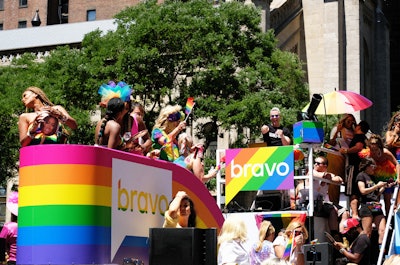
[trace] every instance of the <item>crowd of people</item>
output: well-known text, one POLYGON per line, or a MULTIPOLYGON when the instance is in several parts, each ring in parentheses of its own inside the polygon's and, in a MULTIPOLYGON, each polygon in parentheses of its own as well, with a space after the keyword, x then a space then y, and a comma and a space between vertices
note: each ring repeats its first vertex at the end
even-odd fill
MULTIPOLYGON (((144 120, 145 110, 142 104, 132 101, 132 87, 124 82, 111 81, 106 84, 102 84, 97 92, 101 95, 100 107, 105 108, 105 114, 96 124, 94 137, 95 145, 102 146, 127 152, 159 159, 175 163, 191 171, 201 182, 205 183, 217 175, 218 170, 212 169, 206 174, 204 170, 203 155, 205 147, 201 144, 194 144, 192 138, 185 133, 186 125, 185 115, 181 110, 181 105, 168 105, 161 110, 153 128, 149 133, 144 120)), ((77 129, 77 123, 62 106, 54 105, 48 98, 42 89, 35 87, 28 87, 22 95, 22 101, 28 111, 20 115, 18 123, 20 143, 22 147, 30 145, 67 143, 69 134, 67 127, 73 130, 77 129)))
MULTIPOLYGON (((383 138, 378 134, 371 133, 368 123, 364 120, 357 123, 353 114, 345 114, 331 132, 329 143, 338 152, 315 156, 313 171, 306 173, 314 176, 313 184, 316 216, 327 217, 330 232, 339 243, 341 235, 348 233, 351 225, 363 238, 363 254, 354 258, 356 249, 346 256, 350 260, 363 260, 371 244, 370 239, 374 229, 378 232, 378 243, 380 248, 386 223, 385 218, 389 212, 395 185, 399 182, 400 164, 400 111, 391 117, 383 138), (346 185, 346 193, 349 197, 349 209, 339 205, 340 185, 346 185), (382 195, 384 205, 379 204, 382 195)), ((132 103, 132 88, 124 82, 110 82, 100 87, 98 92, 102 96, 100 106, 105 107, 105 114, 96 125, 94 139, 97 145, 172 162, 189 170, 203 183, 216 176, 218 169, 205 173, 203 164, 204 146, 200 144, 195 144, 190 136, 185 133, 186 125, 185 113, 179 105, 168 105, 162 108, 151 132, 147 129, 144 120, 144 107, 139 102, 132 103)), ((299 249, 308 236, 305 226, 288 227, 285 233, 275 238, 275 232, 271 223, 262 223, 260 231, 260 241, 256 243, 251 251, 244 251, 241 244, 245 237, 244 224, 237 220, 231 222, 228 218, 225 222, 218 241, 220 247, 219 264, 260 264, 269 257, 282 259, 288 239, 301 237, 297 244, 298 248, 296 253, 303 254, 299 249), (230 253, 236 253, 237 257, 233 260, 230 253), (298 234, 296 229, 302 229, 298 234)), ((74 130, 78 126, 75 120, 62 106, 54 105, 40 88, 30 87, 23 92, 22 101, 27 110, 33 110, 20 115, 18 125, 21 146, 43 144, 66 143, 69 135, 68 128, 74 130)), ((196 213, 192 202, 185 192, 179 192, 172 201, 166 215, 165 227, 194 227, 196 213)), ((267 146, 281 146, 293 144, 290 130, 281 124, 281 114, 279 108, 275 107, 270 110, 270 124, 261 125, 262 137, 267 146)), ((309 189, 308 179, 297 183, 294 196, 299 207, 309 203, 305 194, 309 189)), ((291 257, 286 259, 292 263, 301 264, 303 258, 291 257)), ((338 243, 335 247, 339 247, 340 253, 346 253, 346 248, 338 243)), ((397 197, 396 205, 400 202, 397 197)))
POLYGON ((270 221, 265 220, 260 224, 258 241, 249 245, 246 224, 238 215, 231 215, 225 221, 218 237, 218 265, 231 265, 235 264, 244 265, 290 264, 296 264, 300 265, 305 264, 304 251, 304 245, 308 238, 308 232, 303 223, 296 220, 291 221, 288 226, 276 236, 274 227, 270 221))
MULTIPOLYGON (((351 246, 356 249, 338 248, 348 261, 360 264, 375 264, 377 256, 373 255, 375 251, 385 247, 382 243, 387 223, 386 218, 391 209, 391 200, 395 198, 395 204, 392 209, 397 210, 397 206, 400 200, 400 196, 393 198, 394 188, 399 182, 400 164, 400 112, 396 112, 388 123, 387 130, 381 134, 371 133, 369 124, 365 121, 356 122, 356 118, 351 114, 344 114, 336 126, 332 129, 327 148, 337 151, 314 155, 314 164, 312 172, 305 173, 313 177, 314 216, 326 218, 328 225, 328 231, 338 241, 343 241, 343 233, 347 234, 349 230, 347 224, 356 224, 350 232, 358 235, 346 235, 352 240, 358 237, 358 248, 355 241, 351 246), (349 210, 339 204, 340 194, 340 188, 344 184, 349 201, 349 210), (372 239, 374 230, 377 234, 377 239, 372 239), (350 254, 343 254, 347 249, 350 254)), ((269 146, 278 146, 291 144, 291 138, 290 131, 280 123, 281 114, 278 108, 273 108, 270 112, 271 124, 261 126, 261 131, 265 143, 269 146)), ((291 199, 295 201, 294 207, 299 208, 307 207, 308 203, 309 184, 308 179, 296 181, 295 191, 291 199)))

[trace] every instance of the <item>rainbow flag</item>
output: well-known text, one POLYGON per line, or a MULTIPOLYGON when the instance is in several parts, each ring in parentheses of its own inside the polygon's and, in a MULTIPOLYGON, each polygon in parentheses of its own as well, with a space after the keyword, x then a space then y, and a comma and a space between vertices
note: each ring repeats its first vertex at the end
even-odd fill
POLYGON ((185 113, 187 116, 191 113, 193 108, 195 104, 194 99, 193 97, 189 97, 187 100, 185 108, 185 113))
POLYGON ((293 239, 293 232, 292 234, 288 240, 284 253, 282 259, 288 259, 290 256, 292 252, 294 242, 293 239))

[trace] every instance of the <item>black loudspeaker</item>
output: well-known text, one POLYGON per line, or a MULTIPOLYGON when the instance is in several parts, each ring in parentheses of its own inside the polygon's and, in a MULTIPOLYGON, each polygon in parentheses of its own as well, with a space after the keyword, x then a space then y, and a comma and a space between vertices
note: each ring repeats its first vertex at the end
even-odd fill
POLYGON ((149 260, 150 265, 217 265, 217 235, 216 229, 180 228, 149 228, 150 251, 149 260))
POLYGON ((308 244, 304 245, 304 250, 305 264, 328 265, 334 265, 333 258, 333 247, 330 243, 326 242, 322 243, 318 243, 314 245, 310 244, 308 244))

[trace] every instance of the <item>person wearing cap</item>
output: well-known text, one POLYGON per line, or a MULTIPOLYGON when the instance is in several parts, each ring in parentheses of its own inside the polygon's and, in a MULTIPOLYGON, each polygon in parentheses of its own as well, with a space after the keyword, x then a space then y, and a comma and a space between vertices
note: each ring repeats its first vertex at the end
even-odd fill
POLYGON ((359 195, 360 197, 358 186, 356 182, 356 178, 359 172, 359 166, 361 159, 357 154, 366 147, 366 142, 367 138, 366 135, 370 128, 369 124, 365 121, 361 121, 354 127, 354 135, 350 143, 348 148, 343 147, 339 149, 339 152, 348 157, 348 165, 352 167, 352 174, 348 176, 347 181, 347 185, 351 185, 350 190, 351 188, 350 205, 351 212, 353 218, 359 218, 358 213, 359 202, 358 201, 359 195))
POLYGON ((362 229, 358 220, 354 218, 350 218, 345 221, 343 233, 350 242, 352 242, 348 250, 344 244, 345 243, 335 241, 333 244, 336 249, 350 262, 357 263, 355 264, 369 265, 371 264, 370 257, 370 239, 366 233, 362 229))
POLYGON ((15 265, 17 257, 17 246, 18 226, 17 222, 18 210, 18 192, 14 191, 9 195, 6 205, 7 209, 11 212, 11 221, 4 224, 4 225, 0 233, 0 238, 5 238, 6 248, 6 252, 8 257, 7 264, 10 265, 15 265))
POLYGON ((263 125, 261 128, 261 134, 262 132, 264 142, 267 143, 267 146, 279 146, 290 145, 291 143, 291 134, 288 128, 284 127, 280 124, 280 119, 281 117, 279 108, 275 107, 270 110, 270 116, 271 124, 263 125))

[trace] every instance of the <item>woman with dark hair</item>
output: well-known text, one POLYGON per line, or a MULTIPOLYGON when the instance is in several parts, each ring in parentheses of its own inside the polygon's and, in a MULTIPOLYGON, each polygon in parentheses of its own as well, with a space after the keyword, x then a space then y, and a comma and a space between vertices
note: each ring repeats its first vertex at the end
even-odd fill
POLYGON ((109 148, 123 150, 126 148, 124 141, 120 134, 121 134, 121 127, 120 123, 125 113, 124 112, 125 106, 124 101, 120 98, 113 98, 108 101, 107 106, 107 110, 104 118, 100 120, 97 124, 95 132, 95 140, 96 144, 103 146, 107 146, 109 148))
POLYGON ((178 191, 176 195, 170 204, 168 209, 165 213, 165 217, 164 215, 165 220, 163 226, 165 228, 173 228, 192 227, 196 227, 196 213, 193 202, 186 193, 185 191, 178 191))
POLYGON ((21 146, 44 144, 58 144, 60 140, 56 132, 59 130, 59 123, 58 119, 53 116, 48 115, 44 118, 35 120, 29 127, 28 133, 34 136, 30 138, 26 141, 21 146))
POLYGON ((382 206, 379 202, 380 200, 380 196, 388 185, 387 182, 380 181, 375 184, 372 176, 374 175, 376 164, 373 158, 367 157, 362 159, 359 165, 359 173, 356 178, 360 196, 360 204, 359 215, 361 219, 363 230, 368 236, 371 236, 372 230, 372 224, 373 222, 378 230, 379 238, 377 243, 382 244, 386 223, 386 221, 382 210, 382 206))
POLYGON ((359 172, 359 164, 361 159, 358 155, 359 152, 365 148, 367 143, 367 139, 366 135, 370 128, 369 124, 365 121, 361 121, 354 127, 354 135, 352 139, 348 148, 343 147, 339 150, 343 155, 347 155, 348 161, 349 171, 351 166, 352 173, 347 175, 347 182, 346 184, 349 191, 351 190, 350 201, 350 207, 352 214, 352 218, 359 218, 358 213, 358 208, 359 204, 358 199, 360 195, 357 183, 356 178, 359 172))
MULTIPOLYGON (((344 114, 336 126, 331 130, 329 144, 333 146, 337 149, 344 148, 348 148, 354 136, 354 131, 356 124, 356 120, 353 114, 344 114)), ((345 176, 345 171, 346 159, 345 155, 328 153, 327 156, 330 164, 327 169, 328 171, 333 173, 338 176, 345 176)), ((328 192, 330 200, 336 204, 339 204, 340 192, 340 185, 329 185, 329 190, 328 192)))
POLYGON ((386 148, 384 146, 382 138, 378 135, 372 134, 367 142, 367 148, 358 153, 361 158, 369 157, 373 158, 376 164, 376 168, 373 174, 375 181, 381 181, 386 182, 389 184, 386 188, 383 194, 385 205, 385 212, 387 216, 391 205, 391 199, 393 195, 394 189, 394 183, 396 179, 400 172, 400 166, 397 160, 390 151, 386 148))

